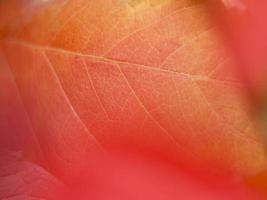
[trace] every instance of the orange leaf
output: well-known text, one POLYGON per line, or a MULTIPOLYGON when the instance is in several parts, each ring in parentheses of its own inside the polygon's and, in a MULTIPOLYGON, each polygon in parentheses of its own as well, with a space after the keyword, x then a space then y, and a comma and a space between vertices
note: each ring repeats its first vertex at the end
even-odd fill
POLYGON ((82 168, 93 151, 114 149, 132 150, 170 160, 179 165, 184 164, 193 168, 203 167, 217 174, 231 173, 238 176, 258 172, 266 167, 266 160, 262 146, 255 131, 253 122, 247 114, 247 106, 242 98, 243 86, 231 70, 233 64, 232 59, 217 36, 217 28, 209 21, 204 5, 195 1, 185 0, 178 1, 170 0, 129 1, 109 0, 90 1, 82 0, 58 1, 49 1, 43 6, 28 3, 24 8, 24 17, 15 20, 4 28, 3 48, 39 144, 51 172, 62 179, 68 181, 70 170, 82 168))

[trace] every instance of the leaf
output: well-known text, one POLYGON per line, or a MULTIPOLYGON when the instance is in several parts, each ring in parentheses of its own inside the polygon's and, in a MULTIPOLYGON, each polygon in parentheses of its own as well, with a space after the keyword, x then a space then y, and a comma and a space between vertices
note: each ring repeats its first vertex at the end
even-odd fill
POLYGON ((232 61, 217 35, 217 30, 208 19, 204 5, 188 0, 177 1, 167 0, 136 1, 102 0, 97 1, 71 0, 69 1, 53 1, 35 13, 25 13, 31 17, 16 20, 4 29, 6 34, 3 44, 6 56, 33 128, 51 172, 64 180, 68 180, 70 171, 80 169, 89 158, 91 152, 121 146, 141 151, 142 153, 151 152, 162 155, 178 162, 200 163, 207 165, 217 172, 221 170, 240 175, 258 172, 266 167, 266 160, 263 149, 247 111, 246 103, 242 99, 242 85, 231 71, 232 61), (11 24, 16 24, 15 29, 11 24))
MULTIPOLYGON (((237 63, 239 63, 235 67, 239 77, 238 77, 243 83, 245 85, 246 93, 251 105, 250 105, 253 115, 256 120, 259 131, 266 146, 266 69, 266 59, 267 41, 266 43, 267 30, 263 20, 266 16, 266 12, 267 5, 266 1, 246 1, 248 0, 237 1, 229 0, 228 2, 231 6, 225 6, 219 2, 211 2, 209 9, 216 10, 214 18, 220 28, 221 32, 234 55, 237 63)), ((265 170, 247 177, 247 182, 255 188, 259 189, 266 194, 266 170, 265 170)))
POLYGON ((20 152, 0 151, 0 167, 1 171, 0 178, 0 198, 8 200, 22 199, 20 200, 27 199, 37 200, 40 199, 57 199, 60 189, 63 188, 63 184, 56 178, 54 177, 39 166, 32 163, 24 160, 20 152))
POLYGON ((234 5, 225 8, 221 2, 213 2, 210 5, 210 9, 216 10, 218 14, 214 17, 223 35, 227 42, 227 44, 231 49, 235 57, 238 64, 236 67, 239 74, 239 79, 244 82, 249 97, 253 105, 257 109, 256 114, 262 110, 262 104, 265 104, 266 88, 266 66, 265 68, 266 58, 265 53, 267 46, 265 39, 266 37, 267 31, 262 21, 266 15, 265 12, 267 5, 264 1, 251 2, 246 0, 240 1, 229 1, 229 3, 234 5))

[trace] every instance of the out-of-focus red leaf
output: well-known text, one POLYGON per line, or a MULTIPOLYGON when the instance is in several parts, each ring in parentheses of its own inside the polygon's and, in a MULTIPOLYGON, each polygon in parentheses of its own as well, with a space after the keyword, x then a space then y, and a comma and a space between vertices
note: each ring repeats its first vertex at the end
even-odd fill
POLYGON ((266 53, 267 47, 267 29, 265 25, 266 24, 265 20, 266 16, 267 2, 263 0, 256 1, 246 0, 237 0, 239 1, 230 0, 226 2, 222 1, 210 1, 213 3, 211 8, 217 21, 220 25, 223 33, 226 37, 226 40, 228 44, 232 49, 237 58, 239 66, 238 74, 247 87, 251 95, 259 101, 259 99, 266 98, 266 85, 267 69, 266 65, 267 59, 266 53))
POLYGON ((0 111, 0 151, 8 149, 11 151, 24 151, 24 155, 29 159, 44 165, 46 166, 43 156, 38 143, 38 139, 35 134, 33 130, 26 111, 19 93, 14 80, 13 76, 3 55, 2 49, 0 49, 0 111))
MULTIPOLYGON (((145 200, 180 199, 193 200, 197 199, 202 200, 224 200, 229 199, 244 200, 261 199, 260 197, 247 191, 244 185, 236 184, 236 182, 232 180, 228 180, 222 177, 217 177, 218 179, 209 180, 208 184, 201 181, 197 181, 193 174, 184 173, 184 171, 174 166, 160 160, 156 160, 152 158, 144 157, 137 154, 127 154, 123 153, 115 154, 105 154, 97 153, 91 157, 91 161, 88 161, 86 170, 82 171, 76 178, 72 178, 72 182, 68 183, 71 189, 64 193, 61 199, 68 200, 78 199, 82 200, 89 199, 104 200, 121 200, 125 199, 134 200, 145 200)), ((205 178, 211 178, 208 174, 205 178)))
POLYGON ((56 178, 39 166, 31 162, 25 161, 22 156, 21 152, 4 151, 0 151, 0 199, 11 200, 38 200, 40 199, 59 200, 60 191, 63 191, 64 185, 56 178))
MULTIPOLYGON (((266 141, 266 137, 267 123, 266 119, 267 113, 267 66, 266 67, 267 59, 267 28, 265 20, 267 16, 267 2, 263 0, 256 1, 246 0, 230 0, 226 1, 210 1, 209 11, 214 17, 215 21, 219 24, 221 32, 224 37, 226 42, 235 56, 237 62, 236 69, 240 79, 246 87, 246 91, 248 95, 254 115, 256 119, 258 128, 262 134, 263 141, 266 141)), ((265 192, 267 191, 266 170, 264 170, 256 175, 247 178, 248 182, 255 187, 260 188, 265 192)))

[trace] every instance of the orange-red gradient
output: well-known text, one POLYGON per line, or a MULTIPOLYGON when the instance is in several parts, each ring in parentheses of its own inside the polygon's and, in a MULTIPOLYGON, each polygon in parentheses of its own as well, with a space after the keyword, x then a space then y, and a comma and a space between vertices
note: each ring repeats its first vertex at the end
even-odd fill
POLYGON ((5 0, 0 2, 1 64, 1 85, 0 108, 4 111, 1 115, 0 143, 4 150, 0 158, 3 172, 0 182, 0 198, 29 199, 39 198, 52 199, 94 199, 98 200, 127 199, 261 199, 243 182, 244 177, 266 170, 267 160, 253 120, 248 113, 249 108, 243 94, 246 87, 234 72, 233 56, 227 51, 218 33, 218 27, 210 18, 205 2, 192 0, 97 0, 54 0, 42 1, 5 0))
POLYGON ((241 79, 245 82, 248 89, 253 98, 260 98, 266 100, 266 80, 267 70, 266 66, 267 56, 266 57, 267 43, 266 37, 267 35, 267 30, 265 23, 267 5, 266 1, 261 0, 259 1, 241 0, 224 1, 224 5, 221 1, 209 1, 212 2, 210 9, 214 11, 216 21, 220 26, 221 31, 225 37, 227 43, 236 57, 239 65, 238 73, 241 79))

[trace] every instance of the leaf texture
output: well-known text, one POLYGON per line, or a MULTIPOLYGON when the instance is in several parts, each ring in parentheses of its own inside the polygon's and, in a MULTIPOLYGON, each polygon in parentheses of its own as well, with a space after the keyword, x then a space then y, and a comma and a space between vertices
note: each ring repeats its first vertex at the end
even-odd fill
POLYGON ((0 198, 4 200, 40 200, 44 199, 51 200, 57 199, 58 191, 63 188, 63 184, 56 178, 39 166, 33 163, 23 160, 21 152, 1 151, 0 156, 0 167, 1 171, 0 178, 0 198))
POLYGON ((249 116, 246 104, 242 99, 242 85, 231 70, 233 62, 217 36, 217 29, 208 19, 204 5, 195 1, 185 0, 176 1, 166 0, 134 1, 105 0, 93 1, 77 0, 49 2, 36 13, 27 7, 22 9, 30 11, 23 15, 30 16, 14 20, 15 28, 8 24, 3 27, 3 48, 29 118, 51 172, 63 179, 68 179, 69 170, 76 169, 89 158, 90 152, 100 149, 107 149, 117 145, 124 145, 130 148, 159 152, 176 160, 186 158, 193 162, 208 163, 213 166, 223 166, 224 170, 243 175, 256 172, 266 168, 266 158, 252 121, 249 116))

